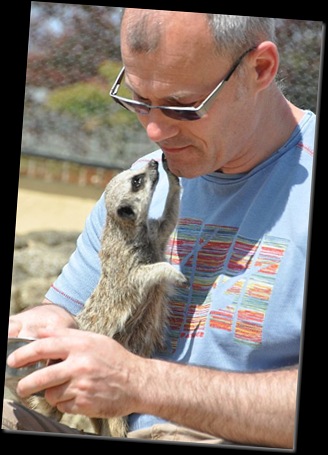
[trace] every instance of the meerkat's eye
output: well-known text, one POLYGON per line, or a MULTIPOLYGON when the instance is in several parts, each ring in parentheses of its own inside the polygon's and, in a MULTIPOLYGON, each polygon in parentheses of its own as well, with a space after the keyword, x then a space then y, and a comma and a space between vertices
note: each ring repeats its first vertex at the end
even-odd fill
POLYGON ((133 177, 132 178, 132 191, 137 191, 143 186, 145 174, 140 174, 133 177))

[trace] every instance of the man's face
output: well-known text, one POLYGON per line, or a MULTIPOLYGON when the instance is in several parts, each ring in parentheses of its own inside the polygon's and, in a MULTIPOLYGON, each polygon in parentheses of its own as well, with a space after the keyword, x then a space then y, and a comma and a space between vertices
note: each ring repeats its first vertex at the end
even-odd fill
MULTIPOLYGON (((180 106, 198 106, 227 74, 233 63, 231 59, 220 57, 215 53, 213 39, 208 29, 205 16, 192 13, 180 13, 173 16, 163 29, 158 47, 148 53, 132 52, 126 42, 124 24, 122 28, 121 41, 122 58, 125 68, 125 82, 132 91, 133 98, 151 105, 180 106)), ((150 110, 149 114, 137 116, 145 129, 150 140, 158 144, 165 154, 171 171, 177 175, 191 178, 220 170, 224 172, 235 173, 244 171, 245 156, 252 140, 250 124, 252 98, 249 90, 245 84, 246 77, 239 77, 234 73, 217 96, 205 117, 194 121, 183 121, 170 118, 158 109, 150 110)))

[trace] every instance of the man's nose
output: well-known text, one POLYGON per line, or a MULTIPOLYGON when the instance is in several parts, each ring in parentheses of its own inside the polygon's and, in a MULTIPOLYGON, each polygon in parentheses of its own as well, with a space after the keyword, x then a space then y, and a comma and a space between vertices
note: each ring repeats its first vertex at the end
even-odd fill
POLYGON ((140 116, 139 119, 144 127, 148 136, 150 140, 156 143, 169 139, 176 136, 179 132, 180 128, 178 124, 179 122, 176 120, 169 118, 158 109, 153 109, 148 114, 144 116, 140 116))

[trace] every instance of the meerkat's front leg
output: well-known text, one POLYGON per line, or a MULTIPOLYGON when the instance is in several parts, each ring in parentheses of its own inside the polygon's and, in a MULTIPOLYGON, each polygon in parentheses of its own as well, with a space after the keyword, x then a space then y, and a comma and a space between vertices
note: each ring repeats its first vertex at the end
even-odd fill
POLYGON ((189 287, 189 280, 183 274, 183 273, 173 267, 170 263, 166 262, 157 262, 159 263, 147 264, 141 265, 135 273, 136 279, 140 280, 140 286, 142 285, 144 289, 148 289, 154 286, 159 283, 164 282, 171 285, 176 286, 189 287))
POLYGON ((169 183, 169 189, 163 214, 159 222, 159 231, 160 237, 164 242, 166 238, 167 239, 174 229, 177 223, 179 214, 180 198, 180 185, 179 178, 172 173, 169 169, 167 163, 164 153, 162 155, 162 161, 164 170, 166 171, 169 183))

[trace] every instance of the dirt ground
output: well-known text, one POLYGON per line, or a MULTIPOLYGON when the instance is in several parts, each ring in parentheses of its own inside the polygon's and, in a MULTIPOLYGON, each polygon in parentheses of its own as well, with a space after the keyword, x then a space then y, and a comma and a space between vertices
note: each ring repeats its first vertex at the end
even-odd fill
MULTIPOLYGON (((90 212, 95 203, 102 193, 102 189, 91 187, 82 187, 69 184, 39 181, 28 178, 20 178, 17 201, 16 230, 16 234, 26 234, 37 231, 41 231, 54 230, 79 232, 83 229, 86 218, 90 212)), ((93 429, 88 420, 80 416, 64 415, 62 422, 85 431, 93 432, 93 429)), ((13 398, 11 393, 6 387, 3 394, 8 398, 13 398)))
POLYGON ((16 222, 16 234, 24 234, 35 231, 49 230, 72 231, 82 231, 86 218, 102 192, 102 188, 86 187, 62 183, 40 181, 24 177, 20 179, 18 191, 16 222))

